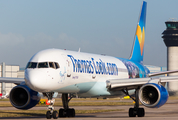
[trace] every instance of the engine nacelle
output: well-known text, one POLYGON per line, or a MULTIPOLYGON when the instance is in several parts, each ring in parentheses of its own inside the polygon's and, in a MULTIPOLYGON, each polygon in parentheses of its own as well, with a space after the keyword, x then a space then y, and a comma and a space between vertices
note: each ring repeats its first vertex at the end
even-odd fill
POLYGON ((35 106, 40 100, 40 95, 39 97, 38 92, 34 91, 27 86, 25 85, 20 85, 16 86, 11 90, 9 98, 11 103, 15 108, 22 109, 29 109, 35 106))
POLYGON ((140 88, 139 93, 139 97, 140 101, 144 106, 152 108, 157 108, 165 104, 168 99, 169 96, 167 90, 161 85, 160 85, 153 83, 149 83, 144 85, 140 88))

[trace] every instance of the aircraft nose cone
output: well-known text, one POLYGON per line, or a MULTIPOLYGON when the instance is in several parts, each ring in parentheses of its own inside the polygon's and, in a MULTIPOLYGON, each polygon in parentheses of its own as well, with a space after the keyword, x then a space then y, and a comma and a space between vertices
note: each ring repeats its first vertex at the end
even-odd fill
POLYGON ((46 81, 46 74, 44 72, 35 70, 26 70, 25 73, 25 81, 28 86, 32 89, 36 91, 42 92, 44 89, 46 81))

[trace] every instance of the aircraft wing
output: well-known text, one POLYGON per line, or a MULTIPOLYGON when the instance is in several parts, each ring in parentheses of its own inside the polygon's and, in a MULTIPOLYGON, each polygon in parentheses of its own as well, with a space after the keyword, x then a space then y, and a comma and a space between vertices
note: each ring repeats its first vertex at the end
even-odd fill
POLYGON ((174 81, 178 81, 178 76, 166 76, 168 77, 164 77, 152 78, 151 77, 145 78, 141 78, 125 79, 116 79, 108 80, 106 81, 107 87, 107 88, 111 90, 115 89, 119 90, 126 89, 128 90, 138 88, 138 87, 143 85, 147 83, 156 83, 156 84, 168 82, 174 81))
POLYGON ((148 77, 151 77, 161 75, 173 73, 178 73, 178 70, 173 70, 171 71, 165 71, 161 72, 153 73, 148 74, 148 77))
POLYGON ((11 83, 20 84, 21 82, 25 81, 24 78, 16 78, 4 77, 0 77, 0 83, 4 82, 7 83, 11 83))

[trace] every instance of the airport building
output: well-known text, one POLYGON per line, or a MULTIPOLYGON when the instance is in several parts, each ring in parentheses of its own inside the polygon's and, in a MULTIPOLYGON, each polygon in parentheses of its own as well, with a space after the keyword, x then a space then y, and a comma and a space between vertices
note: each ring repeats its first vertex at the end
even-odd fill
MULTIPOLYGON (((24 78, 24 70, 20 70, 20 66, 16 65, 6 65, 4 62, 0 64, 0 77, 9 77, 20 78, 24 78)), ((1 83, 0 86, 0 93, 2 93, 4 95, 8 94, 13 87, 16 86, 14 83, 1 83)))

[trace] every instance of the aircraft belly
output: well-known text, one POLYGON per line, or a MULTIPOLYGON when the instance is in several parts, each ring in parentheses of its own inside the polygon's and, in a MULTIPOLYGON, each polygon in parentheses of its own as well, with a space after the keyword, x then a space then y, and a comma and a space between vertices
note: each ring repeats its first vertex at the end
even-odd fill
POLYGON ((106 83, 104 82, 99 82, 95 83, 95 84, 88 92, 81 94, 83 93, 78 93, 78 96, 81 97, 112 97, 123 96, 123 92, 119 91, 108 91, 106 87, 106 83))
POLYGON ((74 73, 69 77, 65 77, 68 78, 64 80, 66 81, 62 81, 64 82, 58 86, 61 87, 57 89, 58 92, 65 93, 86 93, 88 91, 95 85, 96 81, 95 79, 92 79, 92 75, 85 74, 81 75, 78 73, 74 73))
POLYGON ((58 89, 53 91, 56 91, 54 92, 65 93, 75 93, 79 92, 79 90, 77 86, 75 85, 77 84, 73 84, 73 85, 66 86, 58 89))
POLYGON ((106 84, 105 82, 97 82, 89 91, 83 94, 79 94, 79 96, 87 97, 91 97, 105 95, 109 95, 111 94, 107 91, 106 84))
POLYGON ((86 82, 84 83, 78 83, 77 86, 80 91, 77 93, 81 94, 79 93, 85 93, 89 91, 95 84, 97 82, 86 82))
POLYGON ((85 93, 91 89, 92 87, 93 85, 94 87, 95 82, 87 82, 83 83, 80 83, 67 86, 64 87, 59 89, 55 90, 56 92, 65 93, 85 93))

